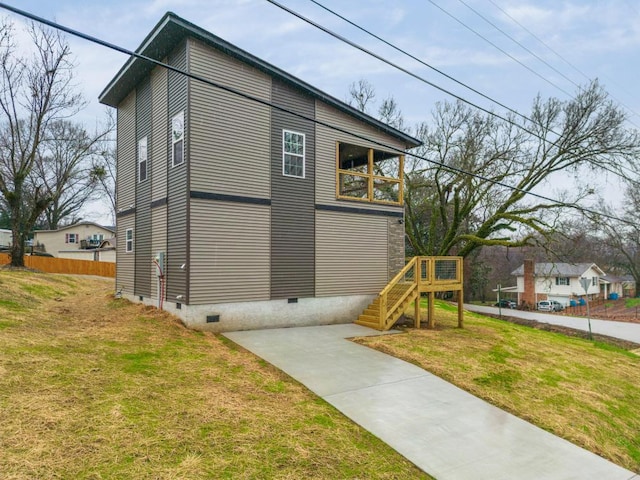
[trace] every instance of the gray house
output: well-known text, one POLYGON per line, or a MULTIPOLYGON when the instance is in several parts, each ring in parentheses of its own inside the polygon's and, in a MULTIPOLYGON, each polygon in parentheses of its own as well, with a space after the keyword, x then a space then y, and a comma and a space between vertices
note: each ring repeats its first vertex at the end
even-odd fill
POLYGON ((178 315, 190 327, 216 331, 274 326, 352 322, 404 264, 402 177, 403 150, 420 145, 419 141, 366 115, 281 70, 169 12, 139 46, 138 52, 235 91, 229 91, 140 59, 130 58, 100 95, 101 102, 117 109, 117 290, 131 300, 156 305, 178 315))

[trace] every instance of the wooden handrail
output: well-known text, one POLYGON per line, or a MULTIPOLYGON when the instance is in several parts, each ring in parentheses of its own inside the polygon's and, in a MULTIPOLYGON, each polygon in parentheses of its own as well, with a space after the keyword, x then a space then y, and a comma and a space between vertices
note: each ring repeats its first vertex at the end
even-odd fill
POLYGON ((429 295, 428 312, 429 327, 433 328, 435 324, 434 306, 436 292, 453 291, 458 292, 458 326, 463 327, 463 286, 463 261, 462 257, 439 256, 433 257, 426 256, 422 257, 416 256, 406 260, 406 264, 380 292, 377 298, 358 319, 357 323, 382 330, 389 330, 411 302, 415 302, 415 322, 416 328, 420 327, 421 316, 420 311, 420 295, 424 293, 429 295), (445 278, 437 279, 436 272, 445 278), (445 264, 438 263, 445 260, 445 264))
POLYGON ((381 327, 386 323, 389 314, 392 314, 399 303, 397 302, 390 308, 388 308, 388 295, 392 288, 402 281, 407 274, 413 267, 414 271, 413 285, 417 285, 419 272, 417 271, 418 257, 413 257, 384 288, 379 294, 380 302, 380 314, 379 323, 381 327))

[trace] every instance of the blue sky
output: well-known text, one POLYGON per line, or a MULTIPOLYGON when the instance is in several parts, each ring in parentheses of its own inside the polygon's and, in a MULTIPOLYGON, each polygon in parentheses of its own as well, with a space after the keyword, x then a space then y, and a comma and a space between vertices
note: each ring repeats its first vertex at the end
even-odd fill
MULTIPOLYGON (((526 115, 536 94, 564 99, 577 91, 575 87, 597 77, 614 98, 628 109, 631 126, 640 125, 640 57, 640 3, 635 0, 357 0, 351 1, 319 0, 323 4, 448 74, 526 115), (476 12, 533 52, 540 60, 519 46, 480 16, 476 12), (479 34, 527 66, 530 71, 484 40, 479 34), (452 18, 456 18, 478 33, 471 31, 452 18)), ((168 9, 338 98, 345 100, 350 83, 365 78, 376 87, 378 100, 393 94, 410 125, 428 119, 434 103, 450 97, 346 45, 263 0, 151 0, 147 1, 39 0, 10 0, 6 3, 133 50, 168 9)), ((439 85, 487 108, 501 109, 362 33, 307 0, 280 0, 285 5, 439 85)), ((98 94, 126 60, 126 56, 72 37, 69 42, 77 58, 78 85, 90 103, 82 119, 91 122, 104 111, 97 101, 98 94)))

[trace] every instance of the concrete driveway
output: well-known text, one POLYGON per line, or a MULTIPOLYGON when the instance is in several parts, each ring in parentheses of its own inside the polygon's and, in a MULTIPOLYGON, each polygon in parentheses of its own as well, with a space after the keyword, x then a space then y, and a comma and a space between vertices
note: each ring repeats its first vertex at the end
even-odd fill
MULTIPOLYGON (((588 323, 587 318, 566 316, 558 314, 545 313, 537 311, 522 311, 514 309, 503 309, 502 310, 503 315, 557 325, 585 331, 588 331, 588 323)), ((633 323, 591 319, 592 333, 599 334, 630 341, 640 344, 640 324, 633 323)), ((465 304, 464 309, 474 312, 497 315, 500 310, 496 307, 465 304)))
POLYGON ((284 371, 357 423, 375 435, 426 472, 440 480, 640 480, 639 476, 495 407, 486 402, 411 364, 347 340, 356 336, 379 335, 377 331, 351 324, 224 333, 228 338, 284 371))

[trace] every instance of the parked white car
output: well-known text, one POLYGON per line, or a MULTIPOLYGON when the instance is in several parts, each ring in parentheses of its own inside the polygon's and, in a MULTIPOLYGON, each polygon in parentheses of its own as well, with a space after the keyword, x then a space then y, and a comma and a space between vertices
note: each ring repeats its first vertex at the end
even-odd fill
POLYGON ((562 311, 564 308, 562 304, 556 301, 540 301, 537 305, 537 310, 542 311, 547 311, 551 312, 552 311, 556 312, 558 311, 562 311))

